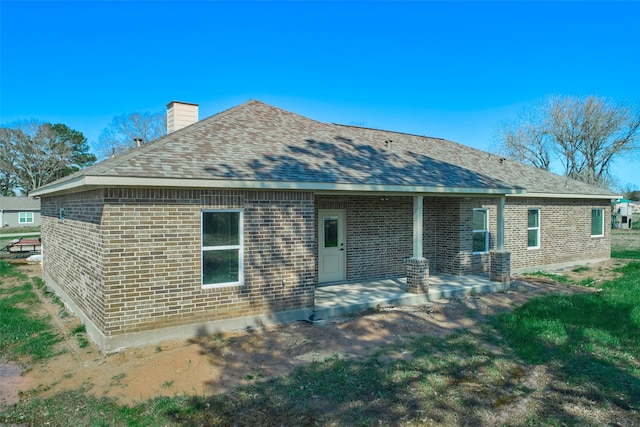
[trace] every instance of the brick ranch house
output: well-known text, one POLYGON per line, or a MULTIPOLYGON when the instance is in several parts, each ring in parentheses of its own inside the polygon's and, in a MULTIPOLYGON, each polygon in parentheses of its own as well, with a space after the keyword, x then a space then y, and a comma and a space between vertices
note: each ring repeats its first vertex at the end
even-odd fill
POLYGON ((611 202, 616 194, 443 139, 359 127, 322 123, 255 101, 248 102, 198 122, 197 105, 174 102, 168 105, 168 135, 31 192, 42 200, 43 279, 86 324, 88 333, 103 351, 252 325, 308 319, 314 310, 314 292, 317 285, 407 277, 407 292, 426 293, 430 274, 484 275, 507 284, 512 270, 562 263, 594 261, 609 258, 611 202))

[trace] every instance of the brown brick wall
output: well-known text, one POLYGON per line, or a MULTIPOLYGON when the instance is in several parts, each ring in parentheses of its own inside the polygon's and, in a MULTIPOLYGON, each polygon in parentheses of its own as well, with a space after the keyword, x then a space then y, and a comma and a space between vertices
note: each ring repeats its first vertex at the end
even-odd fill
POLYGON ((423 250, 424 256, 430 260, 431 271, 454 275, 475 274, 489 274, 490 268, 490 254, 472 254, 473 208, 487 208, 489 212, 489 230, 490 234, 489 249, 493 248, 495 244, 494 238, 496 231, 496 203, 488 199, 449 197, 430 197, 424 199, 424 215, 423 250))
MULTIPOLYGON (((43 197, 42 204, 43 265, 47 273, 106 336, 313 307, 314 287, 317 281, 317 208, 347 209, 347 280, 365 280, 406 276, 404 259, 412 256, 412 197, 391 196, 388 201, 366 196, 315 196, 309 192, 183 190, 173 189, 107 189, 56 197, 43 197), (245 285, 203 289, 201 285, 201 210, 226 208, 242 209, 244 213, 245 285), (64 208, 65 220, 58 219, 59 208, 64 208)), ((590 238, 591 207, 604 207, 606 219, 611 214, 608 201, 595 201, 507 198, 505 213, 507 224, 505 249, 511 252, 512 268, 609 257, 610 229, 605 221, 605 237, 590 238), (541 250, 527 250, 526 228, 528 207, 541 208, 541 250)), ((453 274, 490 274, 491 258, 489 254, 472 254, 472 208, 479 207, 489 208, 490 249, 494 249, 497 226, 497 198, 424 197, 424 255, 429 261, 430 271, 453 274)))
POLYGON ((55 197, 43 197, 41 201, 42 224, 41 231, 43 247, 43 268, 51 279, 52 278, 98 328, 105 328, 104 318, 103 259, 102 217, 104 197, 102 191, 98 190, 78 194, 55 197), (59 220, 59 211, 64 208, 64 220, 59 220))
MULTIPOLYGON (((512 268, 609 257, 610 247, 610 233, 605 219, 605 237, 601 238, 590 238, 591 212, 592 207, 605 208, 605 218, 610 216, 610 207, 607 201, 507 198, 505 209, 505 250, 510 251, 512 268), (538 250, 527 250, 526 229, 527 207, 541 207, 541 238, 542 248, 538 250), (566 236, 562 239, 563 245, 555 244, 555 236, 566 236)), ((347 208, 347 235, 348 245, 347 280, 365 280, 389 277, 399 277, 405 274, 402 258, 412 256, 412 197, 392 196, 389 201, 382 202, 379 197, 349 196, 335 197, 317 196, 317 204, 321 209, 338 208, 347 208)), ((498 198, 424 197, 424 211, 423 254, 429 260, 430 271, 458 275, 491 273, 491 253, 472 254, 472 213, 474 208, 484 208, 488 210, 489 220, 489 250, 496 250, 498 198)))
MULTIPOLYGON (((66 289, 96 289, 98 295, 103 295, 104 314, 90 317, 108 336, 175 326, 258 315, 313 306, 314 285, 316 281, 314 248, 315 234, 313 221, 314 205, 313 194, 304 192, 216 191, 155 189, 103 189, 104 203, 101 226, 104 235, 100 251, 95 252, 98 264, 93 271, 104 271, 103 275, 81 283, 77 274, 83 270, 82 263, 91 258, 86 252, 89 240, 76 242, 73 250, 79 257, 66 264, 59 253, 49 253, 45 266, 65 264, 64 273, 52 276, 60 286, 66 289), (221 209, 237 208, 244 209, 245 285, 203 289, 201 283, 200 223, 202 209, 221 209)), ((88 227, 65 208, 65 228, 88 227)), ((53 240, 66 234, 50 234, 43 227, 43 234, 53 240)), ((76 194, 74 198, 81 204, 85 196, 76 194)), ((78 305, 85 311, 87 305, 78 305)))
MULTIPOLYGON (((608 201, 590 200, 523 198, 505 198, 505 250, 511 253, 511 269, 610 257, 610 232, 607 220, 610 216, 610 205, 608 201), (527 212, 528 208, 539 208, 541 219, 541 249, 527 249, 527 212), (605 236, 600 238, 591 238, 591 208, 603 208, 605 220, 605 236)), ((492 198, 440 198, 436 198, 432 203, 441 208, 433 212, 437 219, 436 224, 435 242, 439 252, 436 257, 436 271, 453 274, 491 274, 491 254, 472 254, 472 208, 487 208, 489 216, 489 250, 496 250, 498 198, 492 198), (462 233, 457 237, 453 231, 457 222, 462 233)), ((433 250, 428 241, 426 225, 430 219, 425 198, 425 253, 433 250)))
MULTIPOLYGON (((402 277, 407 274, 403 259, 413 255, 412 233, 413 227, 413 198, 405 196, 391 196, 389 201, 381 201, 379 197, 353 196, 317 196, 317 205, 318 209, 347 209, 347 280, 352 281, 402 277)), ((493 237, 496 231, 496 201, 447 197, 425 197, 423 207, 423 256, 429 260, 430 271, 457 275, 466 274, 490 274, 490 254, 472 254, 472 208, 477 207, 485 207, 489 209, 490 247, 494 245, 493 237)))
POLYGON ((387 278, 405 277, 406 273, 403 259, 412 255, 412 199, 408 197, 392 197, 386 201, 381 201, 379 196, 375 197, 365 196, 316 196, 316 204, 315 223, 317 224, 317 209, 346 209, 347 232, 346 236, 347 244, 346 277, 347 281, 358 281, 387 278))
MULTIPOLYGON (((319 209, 347 209, 347 280, 352 281, 402 277, 406 275, 404 258, 413 256, 413 198, 405 196, 391 196, 388 201, 381 201, 379 197, 353 196, 317 196, 317 205, 319 209)), ((452 274, 489 273, 490 265, 490 254, 473 255, 473 266, 471 253, 472 237, 472 208, 484 206, 480 201, 467 200, 463 198, 433 197, 425 197, 423 207, 424 212, 423 225, 423 256, 429 260, 430 271, 452 274)))
POLYGON ((347 215, 347 280, 363 280, 404 277, 406 273, 404 262, 404 258, 412 256, 413 246, 412 240, 413 220, 413 206, 411 197, 392 197, 386 201, 381 201, 379 197, 354 196, 348 198, 347 215))
POLYGON ((439 227, 437 223, 437 213, 440 208, 437 203, 438 199, 437 198, 425 197, 423 201, 423 256, 428 259, 430 274, 438 271, 438 263, 437 248, 439 227))
POLYGON ((511 252, 511 265, 513 269, 593 259, 608 258, 610 254, 611 236, 610 224, 611 206, 608 200, 539 199, 535 198, 506 198, 505 219, 508 225, 505 237, 505 249, 511 252), (528 208, 540 208, 540 235, 541 245, 540 249, 527 249, 527 212, 528 208), (592 208, 604 208, 604 237, 591 237, 591 212, 592 208))
POLYGON ((430 267, 432 272, 437 272, 457 275, 461 274, 461 263, 465 265, 466 256, 471 254, 467 248, 467 254, 463 253, 471 240, 470 234, 471 226, 469 211, 462 206, 464 201, 459 198, 444 198, 433 198, 425 199, 425 214, 423 220, 423 224, 429 224, 429 235, 423 236, 424 240, 423 252, 428 252, 424 256, 430 258, 430 267))

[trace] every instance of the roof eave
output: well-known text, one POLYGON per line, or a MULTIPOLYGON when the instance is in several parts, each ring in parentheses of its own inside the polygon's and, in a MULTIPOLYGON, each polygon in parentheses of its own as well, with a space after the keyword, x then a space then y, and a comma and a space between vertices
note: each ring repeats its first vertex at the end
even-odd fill
POLYGON ((32 191, 30 195, 36 197, 59 195, 101 188, 128 187, 182 188, 225 189, 294 190, 334 193, 338 192, 387 193, 407 193, 464 194, 484 194, 495 195, 518 194, 525 191, 521 188, 475 188, 417 185, 400 185, 310 182, 247 180, 179 179, 133 177, 99 176, 83 176, 72 180, 51 184, 32 191))
POLYGON ((38 188, 33 190, 29 192, 29 197, 40 197, 44 195, 48 195, 70 193, 80 191, 79 189, 86 186, 86 176, 80 176, 73 179, 67 180, 60 182, 54 182, 38 188))
POLYGON ((507 195, 510 197, 541 198, 545 198, 568 199, 610 199, 614 200, 617 196, 610 194, 593 194, 571 193, 547 193, 527 192, 522 193, 512 194, 507 195))

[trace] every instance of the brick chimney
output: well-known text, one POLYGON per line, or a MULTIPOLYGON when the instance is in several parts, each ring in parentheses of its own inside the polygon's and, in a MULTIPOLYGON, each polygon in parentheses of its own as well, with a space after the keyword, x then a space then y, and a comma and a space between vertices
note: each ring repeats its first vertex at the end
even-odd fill
POLYGON ((197 122, 198 120, 198 104, 173 101, 167 105, 167 134, 168 134, 197 122))

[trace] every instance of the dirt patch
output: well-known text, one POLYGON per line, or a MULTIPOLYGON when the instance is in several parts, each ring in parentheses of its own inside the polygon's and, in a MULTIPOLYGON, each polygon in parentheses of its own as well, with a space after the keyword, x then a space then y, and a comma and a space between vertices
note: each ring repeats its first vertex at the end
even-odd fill
POLYGON ((0 362, 0 404, 9 404, 17 402, 19 400, 20 390, 28 389, 34 385, 29 383, 26 378, 22 375, 23 369, 19 364, 10 362, 0 362))
MULTIPOLYGON (((461 328, 473 328, 487 316, 507 311, 537 295, 564 293, 591 292, 595 289, 559 284, 543 278, 516 277, 509 289, 500 293, 447 300, 433 304, 404 307, 382 306, 377 309, 333 320, 325 326, 315 326, 302 322, 226 333, 189 340, 166 341, 157 345, 127 349, 115 354, 103 356, 91 345, 82 349, 72 331, 79 323, 75 317, 59 317, 60 307, 44 296, 43 313, 49 315, 55 326, 66 339, 61 345, 62 354, 37 364, 12 383, 14 399, 17 388, 27 395, 51 396, 63 390, 85 387, 91 395, 112 397, 122 404, 134 404, 154 397, 186 394, 206 396, 229 391, 240 385, 289 372, 296 366, 336 355, 340 357, 367 358, 375 354, 384 345, 402 343, 417 335, 443 336, 461 328)), ((599 280, 615 277, 613 269, 625 263, 617 259, 580 269, 561 272, 577 279, 589 274, 599 280)), ((39 266, 22 266, 22 271, 30 275, 39 275, 39 266)), ((411 356, 400 351, 397 355, 384 357, 407 358, 411 356)))
MULTIPOLYGON (((629 260, 614 259, 610 259, 605 261, 572 266, 554 271, 556 273, 566 277, 573 283, 578 283, 588 287, 597 287, 603 282, 613 280, 622 276, 622 273, 615 271, 617 269, 627 264, 629 260)), ((527 276, 523 276, 528 280, 527 276)))

